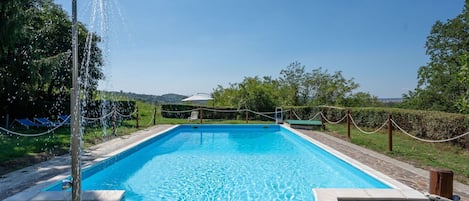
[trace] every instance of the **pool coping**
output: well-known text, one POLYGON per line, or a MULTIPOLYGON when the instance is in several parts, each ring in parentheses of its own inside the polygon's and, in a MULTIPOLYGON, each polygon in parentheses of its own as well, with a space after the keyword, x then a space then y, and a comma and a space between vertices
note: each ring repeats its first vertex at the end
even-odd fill
MULTIPOLYGON (((388 189, 387 192, 396 191, 393 200, 408 199, 405 195, 411 196, 416 194, 415 200, 429 200, 425 197, 421 193, 365 165, 318 141, 313 139, 297 130, 280 125, 282 127, 317 145, 322 148, 331 153, 346 161, 363 170, 367 170, 365 172, 396 189, 388 189), (405 194, 398 199, 396 196, 405 194), (351 163, 351 161, 355 161, 355 163, 351 163), (385 178, 384 182, 382 178, 385 178)), ((29 200, 38 195, 42 189, 69 176, 70 172, 64 172, 45 181, 40 181, 34 186, 4 200, 6 201, 21 200, 29 200)), ((133 142, 102 155, 98 157, 84 166, 85 168, 118 154, 139 144, 175 128, 179 127, 181 125, 174 125, 168 126, 167 127, 156 132, 151 129, 147 130, 147 132, 153 132, 149 136, 141 138, 133 142)), ((345 200, 340 196, 352 191, 359 195, 363 195, 363 191, 368 192, 368 189, 312 189, 315 196, 323 197, 327 196, 328 199, 335 195, 335 200, 345 200)), ((376 195, 375 191, 371 191, 367 197, 354 197, 354 200, 360 200, 364 199, 368 200, 381 199, 384 197, 376 195)), ((382 191, 379 193, 390 194, 382 191)), ((127 137, 132 139, 132 136, 127 137)))
MULTIPOLYGON (((120 201, 124 198, 125 194, 125 190, 94 190, 90 191, 83 191, 81 196, 81 200, 84 201, 96 201, 100 200, 113 201, 120 201)), ((72 196, 71 195, 72 191, 43 191, 45 192, 41 192, 29 200, 32 201, 66 201, 71 200, 72 196)))
POLYGON ((400 201, 428 201, 429 199, 422 194, 417 191, 413 190, 389 189, 312 189, 314 195, 316 200, 323 201, 367 201, 374 200, 387 201, 391 200, 400 201))

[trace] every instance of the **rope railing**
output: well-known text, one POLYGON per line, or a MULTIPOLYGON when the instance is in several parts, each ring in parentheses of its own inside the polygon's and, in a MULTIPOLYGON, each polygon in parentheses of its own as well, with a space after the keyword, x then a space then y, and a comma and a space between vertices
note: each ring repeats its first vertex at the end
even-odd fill
MULTIPOLYGON (((35 137, 45 135, 50 133, 63 126, 71 118, 70 114, 69 116, 59 123, 55 125, 55 127, 43 132, 37 133, 22 133, 14 131, 1 127, 0 126, 0 130, 4 132, 8 135, 8 134, 12 134, 20 136, 29 137, 35 137)), ((114 110, 101 117, 86 117, 82 116, 81 118, 84 120, 92 121, 96 121, 98 120, 103 121, 108 117, 114 114, 114 113, 122 117, 132 117, 132 115, 136 113, 136 111, 128 115, 125 115, 118 112, 114 110)))
POLYGON ((403 133, 414 139, 425 142, 434 143, 439 143, 446 142, 458 139, 459 138, 463 137, 467 135, 469 135, 469 132, 467 132, 463 134, 453 137, 447 139, 437 140, 430 140, 417 137, 409 133, 403 129, 392 119, 391 120, 392 124, 397 128, 403 133))
POLYGON ((319 113, 316 113, 313 117, 308 120, 311 120, 316 119, 318 115, 319 116, 321 113, 322 112, 317 112, 319 113))
POLYGON ((325 117, 325 116, 321 111, 320 114, 325 121, 330 124, 338 124, 345 120, 345 119, 347 116, 347 114, 338 121, 335 122, 331 121, 325 117))
POLYGON ((275 120, 275 118, 264 114, 259 112, 254 111, 247 109, 247 111, 248 111, 255 114, 262 116, 263 116, 270 119, 275 120))
POLYGON ((365 131, 358 126, 355 121, 351 115, 349 115, 350 118, 352 123, 355 127, 356 128, 362 133, 367 134, 374 134, 378 132, 385 127, 388 122, 388 120, 385 121, 382 125, 382 126, 375 130, 370 132, 365 131))
MULTIPOLYGON (((221 110, 213 109, 205 108, 201 108, 202 110, 214 112, 227 112, 225 113, 234 112, 243 112, 247 110, 247 109, 230 110, 221 110)), ((197 110, 199 109, 195 109, 193 110, 197 110)))
POLYGON ((98 120, 103 120, 108 117, 114 113, 114 111, 112 111, 108 113, 103 116, 99 117, 86 117, 82 116, 82 119, 85 120, 89 120, 93 121, 98 120))
MULTIPOLYGON (((275 112, 257 112, 259 113, 267 115, 271 114, 275 114, 278 112, 273 111, 275 112)), ((288 111, 283 111, 283 113, 284 113, 288 111)))
POLYGON ((45 135, 51 133, 65 124, 70 118, 70 116, 69 115, 66 119, 58 124, 53 128, 43 132, 39 133, 28 134, 26 133, 21 133, 9 130, 5 128, 1 127, 0 126, 0 130, 5 131, 7 135, 12 134, 25 137, 35 137, 45 135))
POLYGON ((298 120, 302 120, 301 119, 294 110, 292 112, 298 120))
POLYGON ((131 113, 126 115, 122 114, 117 111, 115 111, 116 114, 120 116, 125 118, 129 118, 133 116, 132 115, 136 114, 136 111, 135 111, 131 113))
POLYGON ((173 111, 165 110, 161 110, 161 112, 170 113, 177 113, 175 114, 184 113, 189 113, 195 110, 199 110, 197 109, 190 109, 192 110, 187 110, 173 111))
POLYGON ((147 127, 151 125, 152 124, 155 117, 153 114, 152 117, 148 123, 146 125, 147 127))

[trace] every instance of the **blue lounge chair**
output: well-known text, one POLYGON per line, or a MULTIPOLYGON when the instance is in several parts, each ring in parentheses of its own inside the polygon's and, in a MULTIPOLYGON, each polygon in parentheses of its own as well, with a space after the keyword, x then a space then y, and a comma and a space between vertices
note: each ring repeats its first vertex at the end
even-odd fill
POLYGON ((63 123, 65 125, 70 125, 71 123, 71 116, 69 115, 59 115, 59 117, 58 117, 62 124, 63 123))
POLYGON ((37 117, 39 118, 34 118, 35 121, 39 123, 37 124, 39 124, 46 127, 53 127, 57 125, 56 123, 49 120, 50 119, 45 118, 37 117))
POLYGON ((15 121, 29 129, 30 126, 36 127, 40 127, 43 125, 37 124, 27 118, 23 118, 25 119, 15 119, 15 121))

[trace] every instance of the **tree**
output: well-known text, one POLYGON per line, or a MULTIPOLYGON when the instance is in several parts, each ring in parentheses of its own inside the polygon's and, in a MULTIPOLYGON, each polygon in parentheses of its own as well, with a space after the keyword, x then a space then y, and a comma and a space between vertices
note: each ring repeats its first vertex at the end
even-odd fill
MULTIPOLYGON (((13 111, 19 115, 39 115, 48 115, 68 112, 69 91, 71 84, 71 22, 65 11, 50 0, 5 0, 0 5, 2 21, 0 20, 1 34, 0 81, 1 94, 0 105, 0 114, 7 114, 13 111), (43 111, 51 112, 49 113, 36 114, 43 111)), ((88 77, 82 80, 91 92, 97 89, 98 80, 103 78, 101 67, 103 63, 101 51, 98 46, 100 38, 87 30, 83 24, 79 23, 79 51, 83 54, 79 54, 79 60, 84 61, 80 73, 82 78, 88 77)))
POLYGON ((307 75, 306 84, 304 89, 306 89, 304 93, 306 97, 310 97, 311 100, 309 102, 310 105, 344 105, 346 97, 352 95, 352 91, 358 88, 360 86, 352 80, 354 78, 348 80, 344 78, 341 71, 338 71, 333 74, 331 74, 326 70, 323 71, 321 67, 317 69, 313 69, 312 72, 307 75))
POLYGON ((380 102, 377 97, 365 92, 357 92, 345 98, 343 103, 342 106, 347 107, 370 107, 383 106, 383 103, 380 102))
POLYGON ((281 77, 279 78, 279 82, 281 86, 281 92, 283 99, 282 105, 302 105, 306 104, 305 100, 301 100, 301 91, 302 91, 301 87, 303 87, 306 78, 305 71, 305 66, 296 60, 295 62, 293 62, 285 69, 280 72, 281 77))
POLYGON ((347 104, 353 104, 357 105, 363 102, 364 104, 373 103, 378 99, 366 93, 359 93, 353 97, 353 91, 360 86, 351 79, 347 79, 343 77, 342 72, 338 71, 332 74, 321 68, 314 69, 310 72, 305 72, 305 66, 298 62, 293 62, 285 69, 281 71, 279 79, 273 79, 270 77, 245 77, 241 83, 230 84, 230 87, 226 88, 219 86, 212 93, 215 105, 220 106, 231 106, 239 108, 246 108, 258 111, 272 111, 278 106, 303 106, 334 105, 347 106, 347 104))
POLYGON ((457 75, 459 83, 460 81, 461 86, 465 88, 465 93, 461 95, 459 99, 457 101, 457 107, 461 113, 469 113, 469 53, 468 53, 461 56, 461 61, 462 65, 460 70, 458 74, 457 75))
POLYGON ((468 3, 466 3, 462 13, 456 17, 445 22, 437 21, 433 26, 430 34, 427 38, 426 45, 426 54, 430 56, 430 60, 426 65, 419 68, 418 73, 418 84, 416 89, 404 95, 404 101, 403 106, 417 109, 436 110, 450 112, 458 112, 458 105, 454 100, 460 100, 469 89, 467 86, 461 85, 460 79, 457 79, 463 65, 460 58, 469 52, 469 22, 468 3))
POLYGON ((275 107, 279 105, 278 82, 270 77, 263 77, 262 79, 258 77, 245 77, 241 83, 230 84, 230 87, 225 89, 221 86, 217 87, 212 94, 214 101, 215 105, 220 106, 231 106, 235 107, 239 109, 250 109, 254 111, 273 111, 275 107))

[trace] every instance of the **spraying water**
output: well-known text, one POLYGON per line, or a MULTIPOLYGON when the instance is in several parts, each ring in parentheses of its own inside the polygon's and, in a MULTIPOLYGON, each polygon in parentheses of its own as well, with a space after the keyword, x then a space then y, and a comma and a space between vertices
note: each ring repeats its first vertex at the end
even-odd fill
MULTIPOLYGON (((73 48, 72 52, 73 56, 72 87, 71 103, 72 119, 71 132, 72 138, 71 142, 72 162, 72 200, 77 201, 81 200, 81 149, 83 128, 81 123, 82 109, 84 114, 89 114, 86 110, 89 101, 93 98, 93 94, 89 91, 94 91, 91 77, 92 73, 90 67, 91 62, 93 62, 91 53, 93 52, 93 42, 101 42, 100 49, 104 49, 104 60, 108 57, 110 52, 108 46, 109 42, 109 32, 108 34, 110 18, 107 12, 114 1, 98 0, 91 1, 91 14, 89 24, 89 31, 86 37, 85 46, 83 53, 83 59, 81 63, 82 76, 78 77, 78 55, 77 10, 77 4, 76 0, 73 0, 72 5, 72 43, 73 48), (80 90, 82 90, 82 95, 80 94, 80 90), (83 100, 79 98, 83 96, 83 100)), ((109 107, 101 106, 101 119, 103 137, 107 135, 107 128, 106 115, 107 117, 109 107)), ((101 63, 104 64, 104 61, 96 61, 101 63)))

